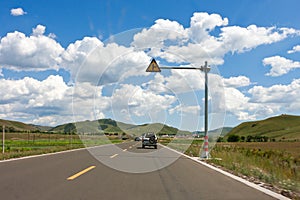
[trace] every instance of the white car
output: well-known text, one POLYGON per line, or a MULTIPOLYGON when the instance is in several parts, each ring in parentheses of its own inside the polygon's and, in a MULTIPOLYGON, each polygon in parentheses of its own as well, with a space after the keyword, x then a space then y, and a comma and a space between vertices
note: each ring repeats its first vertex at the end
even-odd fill
POLYGON ((145 133, 142 137, 142 148, 145 148, 145 146, 153 146, 156 150, 157 148, 157 136, 153 133, 149 132, 151 133, 145 133))

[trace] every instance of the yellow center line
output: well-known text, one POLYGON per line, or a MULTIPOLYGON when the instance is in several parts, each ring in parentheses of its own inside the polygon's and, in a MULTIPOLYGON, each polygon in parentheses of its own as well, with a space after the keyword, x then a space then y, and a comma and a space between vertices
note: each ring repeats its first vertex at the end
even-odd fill
POLYGON ((115 154, 111 156, 109 157, 112 158, 113 158, 117 156, 119 154, 115 154))
POLYGON ((122 150, 125 151, 127 151, 127 149, 122 150))
POLYGON ((67 177, 67 180, 73 180, 78 177, 85 173, 86 173, 91 170, 95 168, 97 166, 91 166, 77 173, 72 176, 71 175, 68 179, 67 177))

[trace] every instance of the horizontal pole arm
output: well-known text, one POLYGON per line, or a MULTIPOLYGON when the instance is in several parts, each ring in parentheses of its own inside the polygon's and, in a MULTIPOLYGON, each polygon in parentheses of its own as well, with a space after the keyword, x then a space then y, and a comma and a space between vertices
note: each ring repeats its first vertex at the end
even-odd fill
POLYGON ((197 70, 201 70, 201 68, 191 67, 160 67, 160 69, 188 69, 197 70))

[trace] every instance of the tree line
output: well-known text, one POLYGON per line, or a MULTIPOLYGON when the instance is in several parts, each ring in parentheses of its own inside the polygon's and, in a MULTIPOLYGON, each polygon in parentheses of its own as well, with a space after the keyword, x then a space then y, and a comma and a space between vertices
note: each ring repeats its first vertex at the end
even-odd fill
MULTIPOLYGON (((274 138, 270 138, 266 136, 254 135, 256 136, 251 135, 245 136, 241 136, 233 134, 234 135, 229 135, 227 139, 227 142, 262 142, 275 141, 275 139, 274 138)), ((218 142, 224 142, 224 138, 219 137, 218 142)))

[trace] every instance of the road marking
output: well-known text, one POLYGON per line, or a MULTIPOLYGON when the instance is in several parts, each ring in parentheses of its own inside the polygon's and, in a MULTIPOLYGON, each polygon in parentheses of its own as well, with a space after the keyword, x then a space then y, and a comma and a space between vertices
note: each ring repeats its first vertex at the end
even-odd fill
POLYGON ((117 156, 119 154, 115 154, 111 156, 109 157, 112 158, 113 158, 117 156))
POLYGON ((123 152, 127 151, 127 149, 124 149, 123 152))
POLYGON ((77 173, 72 176, 71 175, 68 179, 67 177, 67 180, 73 180, 78 177, 85 173, 86 173, 91 170, 95 168, 97 166, 91 166, 77 173))

